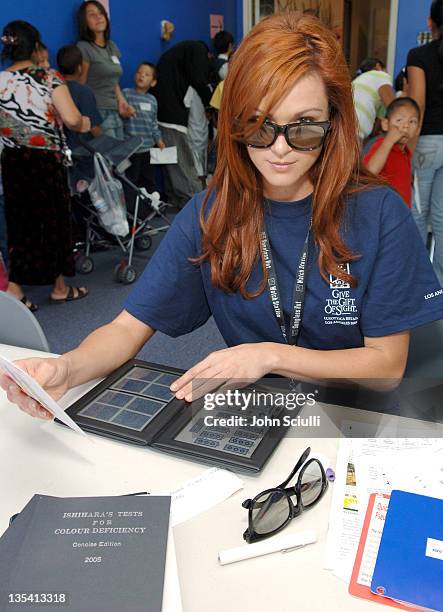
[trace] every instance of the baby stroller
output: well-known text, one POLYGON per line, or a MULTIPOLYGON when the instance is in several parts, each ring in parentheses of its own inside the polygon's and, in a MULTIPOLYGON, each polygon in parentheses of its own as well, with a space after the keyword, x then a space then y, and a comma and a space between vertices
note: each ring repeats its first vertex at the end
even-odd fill
POLYGON ((124 256, 114 269, 114 279, 125 284, 133 283, 137 277, 137 272, 132 264, 134 247, 140 250, 148 250, 152 244, 151 236, 169 228, 170 223, 163 210, 169 205, 161 201, 158 193, 149 194, 131 182, 124 173, 130 166, 129 158, 140 148, 143 139, 135 137, 123 142, 105 135, 87 141, 81 138, 81 146, 73 151, 74 165, 70 173, 71 192, 76 193, 77 208, 82 212, 85 229, 85 240, 82 248, 76 250, 76 271, 85 274, 90 273, 94 268, 94 262, 91 256, 92 247, 97 246, 109 245, 116 242, 121 249, 124 256), (136 195, 133 212, 127 213, 121 184, 136 195), (154 228, 148 223, 157 215, 165 221, 166 225, 154 228), (142 201, 148 213, 142 220, 139 216, 139 208, 142 201), (129 229, 128 219, 132 225, 129 229))

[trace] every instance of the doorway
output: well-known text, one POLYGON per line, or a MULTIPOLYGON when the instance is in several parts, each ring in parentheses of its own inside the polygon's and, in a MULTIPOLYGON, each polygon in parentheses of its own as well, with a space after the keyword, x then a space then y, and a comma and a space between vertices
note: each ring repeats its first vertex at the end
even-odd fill
POLYGON ((303 11, 307 9, 314 9, 323 23, 331 29, 342 43, 345 55, 352 73, 356 70, 364 58, 374 56, 382 60, 387 66, 389 72, 393 71, 394 67, 398 4, 399 0, 243 0, 243 12, 244 34, 248 32, 254 24, 264 17, 275 12, 289 10, 303 11))
POLYGON ((391 0, 345 0, 344 21, 344 49, 352 74, 364 59, 370 57, 378 58, 386 65, 388 61, 388 47, 390 23, 391 0))

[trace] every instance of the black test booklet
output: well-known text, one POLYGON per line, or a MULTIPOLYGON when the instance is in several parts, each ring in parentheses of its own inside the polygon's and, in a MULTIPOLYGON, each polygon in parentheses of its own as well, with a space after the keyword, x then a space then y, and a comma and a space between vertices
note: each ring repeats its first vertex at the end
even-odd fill
MULTIPOLYGON (((207 396, 190 404, 182 400, 177 400, 168 387, 182 375, 183 371, 138 360, 130 360, 110 376, 71 406, 67 412, 78 425, 86 431, 139 445, 145 445, 187 458, 241 471, 256 472, 260 471, 286 432, 289 426, 282 417, 285 407, 268 405, 260 407, 251 402, 246 411, 243 405, 232 406, 221 402, 208 409, 207 396)), ((291 409, 291 418, 297 417, 299 409, 291 409)), ((242 395, 249 392, 241 390, 242 395)))
POLYGON ((102 612, 130 610, 134 612, 162 612, 162 607, 170 507, 170 496, 132 496, 63 498, 35 495, 0 539, 0 611, 24 610, 88 612, 102 612))

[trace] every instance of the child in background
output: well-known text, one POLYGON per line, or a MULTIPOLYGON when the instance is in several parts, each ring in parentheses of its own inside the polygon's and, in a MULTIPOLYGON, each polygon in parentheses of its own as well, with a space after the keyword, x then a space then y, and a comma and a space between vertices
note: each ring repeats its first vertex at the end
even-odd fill
MULTIPOLYGON (((73 100, 82 115, 89 117, 91 124, 91 133, 94 138, 102 134, 102 130, 100 126, 103 120, 98 110, 95 95, 90 87, 80 82, 83 70, 83 59, 80 49, 75 45, 66 45, 59 50, 57 54, 57 62, 58 68, 65 80, 73 100)), ((68 145, 72 150, 79 146, 79 136, 77 132, 65 128, 65 132, 67 137, 68 145)), ((81 138, 85 138, 84 133, 81 138)))
MULTIPOLYGON (((82 134, 80 137, 86 140, 102 135, 102 130, 100 126, 103 120, 98 110, 95 95, 90 87, 79 82, 82 75, 83 58, 80 49, 75 45, 68 45, 61 48, 57 54, 57 63, 59 71, 64 77, 72 98, 82 115, 89 117, 91 124, 91 130, 89 134, 82 134)), ((93 178, 94 174, 92 160, 86 157, 76 162, 77 166, 75 174, 76 178, 93 178)), ((73 151, 81 145, 78 133, 64 127, 68 147, 73 151)))
POLYGON ((49 57, 48 48, 44 43, 40 41, 37 45, 36 49, 32 55, 32 60, 34 64, 42 68, 50 69, 49 57))
POLYGON ((364 162, 370 171, 385 178, 399 193, 409 208, 411 208, 412 196, 412 170, 411 161, 416 138, 418 134, 420 121, 420 110, 414 99, 407 97, 399 97, 388 105, 386 118, 382 120, 382 128, 386 135, 379 138, 375 141, 364 158, 364 162))
POLYGON ((213 43, 216 54, 216 58, 213 60, 213 64, 216 75, 216 81, 213 85, 217 85, 219 81, 223 81, 227 75, 229 59, 233 52, 234 46, 234 40, 233 35, 229 32, 223 30, 218 32, 213 39, 213 43))
POLYGON ((122 90, 127 103, 136 109, 136 115, 123 121, 125 134, 128 138, 136 136, 143 137, 143 143, 139 150, 130 158, 131 166, 126 172, 127 178, 140 188, 144 187, 148 193, 152 193, 156 190, 154 170, 150 163, 150 148, 157 146, 161 149, 165 147, 157 121, 157 100, 153 95, 148 93, 150 88, 156 85, 156 66, 149 62, 141 62, 134 76, 135 88, 129 88, 122 90))

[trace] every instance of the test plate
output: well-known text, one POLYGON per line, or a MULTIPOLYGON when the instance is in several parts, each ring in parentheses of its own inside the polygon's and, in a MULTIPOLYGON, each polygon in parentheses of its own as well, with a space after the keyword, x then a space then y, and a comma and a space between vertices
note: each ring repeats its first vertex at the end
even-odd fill
POLYGON ((72 406, 67 411, 78 424, 86 430, 139 444, 148 444, 159 427, 169 420, 171 404, 181 404, 170 390, 170 385, 183 373, 178 370, 136 360, 131 360, 92 390, 72 406), (170 411, 166 416, 168 406, 170 411))

